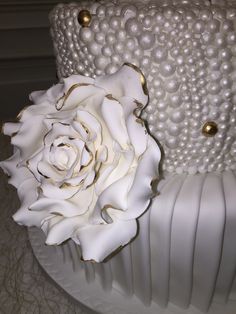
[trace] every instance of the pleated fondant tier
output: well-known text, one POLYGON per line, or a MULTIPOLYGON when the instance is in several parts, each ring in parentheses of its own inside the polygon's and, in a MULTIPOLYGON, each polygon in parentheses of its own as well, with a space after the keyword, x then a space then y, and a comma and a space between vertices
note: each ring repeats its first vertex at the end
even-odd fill
MULTIPOLYGON (((139 233, 136 239, 107 262, 99 264, 94 264, 90 262, 81 262, 79 268, 83 267, 88 283, 98 277, 104 290, 116 289, 125 296, 134 294, 147 306, 153 301, 165 308, 170 302, 182 308, 186 308, 192 305, 203 312, 207 312, 213 300, 224 304, 233 293, 236 267, 236 246, 234 245, 236 237, 236 173, 232 171, 227 172, 190 175, 178 175, 168 174, 159 184, 158 188, 159 194, 154 198, 150 208, 139 220, 139 233)), ((79 249, 74 245, 66 252, 64 247, 64 254, 74 259, 74 265, 79 263, 78 255, 73 252, 79 249)))

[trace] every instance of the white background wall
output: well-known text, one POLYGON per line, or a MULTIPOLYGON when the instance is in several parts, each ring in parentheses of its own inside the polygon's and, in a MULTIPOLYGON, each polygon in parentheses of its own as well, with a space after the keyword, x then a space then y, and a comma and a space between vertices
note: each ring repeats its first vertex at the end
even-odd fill
MULTIPOLYGON (((49 26, 48 15, 53 6, 60 1, 56 0, 0 0, 0 120, 6 121, 14 118, 21 109, 30 103, 28 99, 29 93, 34 90, 44 89, 50 86, 52 83, 57 81, 56 76, 56 69, 52 43, 49 32, 49 26)), ((70 2, 67 0, 63 0, 60 2, 70 2)))

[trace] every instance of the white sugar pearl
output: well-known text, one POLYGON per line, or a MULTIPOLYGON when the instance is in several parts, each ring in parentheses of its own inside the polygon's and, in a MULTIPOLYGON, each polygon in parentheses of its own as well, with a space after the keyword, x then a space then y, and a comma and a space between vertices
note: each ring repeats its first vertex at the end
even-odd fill
POLYGON ((158 111, 159 109, 161 111, 166 109, 167 107, 167 102, 166 102, 162 100, 160 100, 157 104, 158 111))
POLYGON ((101 52, 101 46, 99 45, 95 42, 91 42, 90 44, 89 42, 88 48, 89 52, 93 55, 95 56, 100 54, 101 52))
POLYGON ((225 47, 226 43, 226 39, 225 36, 224 36, 221 34, 216 34, 215 42, 218 47, 225 47))
POLYGON ((222 22, 222 28, 221 26, 222 31, 227 32, 233 31, 234 29, 234 25, 232 21, 226 20, 222 22))
POLYGON ((167 129, 168 133, 173 136, 178 136, 180 134, 181 130, 179 125, 177 124, 171 124, 167 129))
MULTIPOLYGON (((123 55, 123 58, 124 62, 131 62, 132 60, 132 55, 129 51, 125 51, 123 55)), ((142 69, 144 66, 145 65, 142 65, 142 69)))
POLYGON ((205 26, 203 21, 199 20, 197 21, 193 24, 193 28, 195 32, 200 34, 203 33, 205 26))
POLYGON ((122 54, 124 50, 124 45, 120 42, 118 42, 114 44, 114 51, 118 53, 119 55, 119 53, 122 54))
POLYGON ((134 50, 136 45, 134 39, 130 38, 128 38, 125 43, 125 45, 127 48, 128 49, 131 51, 133 51, 134 50))
POLYGON ((162 75, 167 77, 168 76, 172 75, 175 71, 176 68, 173 62, 169 61, 165 61, 160 64, 160 72, 162 75))
POLYGON ((210 20, 207 24, 207 30, 211 32, 216 33, 219 31, 220 27, 220 22, 218 20, 214 19, 210 20))
POLYGON ((226 61, 230 60, 232 56, 232 54, 229 48, 224 48, 226 49, 222 49, 219 53, 219 58, 226 61))
POLYGON ((231 32, 227 34, 227 40, 228 44, 233 45, 236 43, 236 34, 233 32, 231 32))
POLYGON ((166 91, 171 92, 169 93, 173 93, 177 91, 179 87, 180 83, 176 80, 178 79, 170 79, 172 80, 168 80, 166 83, 165 87, 166 91))
POLYGON ((153 25, 153 20, 152 16, 148 15, 146 15, 143 20, 143 24, 144 28, 148 29, 152 27, 151 26, 153 25))
POLYGON ((167 58, 167 50, 163 47, 156 47, 158 48, 154 48, 152 52, 152 55, 155 61, 159 63, 163 61, 167 58))
POLYGON ((173 111, 170 117, 170 118, 173 122, 178 123, 183 121, 185 117, 184 112, 183 110, 179 110, 177 111, 173 111))
POLYGON ((212 18, 212 14, 210 10, 208 9, 202 9, 199 13, 199 18, 204 21, 207 21, 212 18))
POLYGON ((108 32, 108 31, 110 27, 107 21, 106 20, 102 20, 99 24, 99 27, 102 32, 108 32))
POLYGON ((206 52, 206 56, 209 58, 213 58, 217 56, 218 55, 218 51, 216 47, 212 46, 208 46, 210 47, 207 47, 206 52))
POLYGON ((171 106, 174 107, 179 107, 181 105, 182 101, 181 96, 177 94, 172 94, 174 95, 171 95, 169 99, 170 103, 171 106))
POLYGON ((169 137, 166 139, 166 143, 167 147, 172 148, 176 148, 178 145, 178 141, 176 137, 169 137))
POLYGON ((93 34, 91 30, 89 28, 85 27, 86 28, 82 28, 81 27, 79 36, 84 43, 88 43, 92 41, 93 39, 93 34))
POLYGON ((103 56, 96 56, 94 60, 94 63, 97 68, 102 70, 105 69, 105 68, 108 64, 109 63, 109 59, 103 56))
POLYGON ((118 69, 118 67, 116 65, 112 64, 108 64, 108 65, 105 70, 107 74, 111 74, 115 73, 118 69))
POLYGON ((137 18, 133 18, 131 19, 130 19, 126 22, 125 27, 126 30, 129 35, 134 36, 132 35, 136 36, 140 34, 141 32, 141 28, 139 22, 135 19, 137 18))
POLYGON ((122 62, 121 56, 117 54, 113 54, 115 55, 112 55, 111 59, 112 63, 117 64, 121 64, 122 62))
POLYGON ((125 41, 126 37, 127 36, 125 31, 124 30, 120 30, 120 32, 119 30, 117 34, 118 40, 123 41, 125 41))
POLYGON ((151 61, 149 57, 144 57, 141 61, 141 67, 143 68, 147 68, 151 65, 151 61))
POLYGON ((110 27, 114 30, 119 30, 121 26, 121 23, 119 18, 115 16, 113 16, 112 18, 111 16, 110 23, 109 21, 110 27))
POLYGON ((112 55, 113 53, 112 49, 108 46, 104 45, 106 46, 103 46, 102 50, 101 50, 103 55, 108 57, 112 55))
POLYGON ((148 31, 144 31, 140 36, 139 38, 139 42, 140 46, 144 49, 149 49, 154 45, 155 39, 155 35, 148 31))
POLYGON ((219 93, 221 88, 220 89, 220 85, 216 82, 211 82, 208 86, 208 92, 211 94, 217 94, 219 93))
POLYGON ((100 32, 95 34, 95 40, 98 42, 96 43, 100 43, 103 44, 105 41, 105 35, 102 33, 100 32))
POLYGON ((96 11, 96 15, 99 16, 104 16, 105 14, 105 7, 103 7, 102 5, 98 7, 96 11))
POLYGON ((157 115, 157 119, 162 122, 165 122, 168 118, 168 114, 165 112, 159 112, 157 115))

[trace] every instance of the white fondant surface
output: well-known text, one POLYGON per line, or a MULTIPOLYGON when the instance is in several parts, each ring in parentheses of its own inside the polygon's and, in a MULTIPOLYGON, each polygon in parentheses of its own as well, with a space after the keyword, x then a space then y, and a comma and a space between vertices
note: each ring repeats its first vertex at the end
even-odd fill
MULTIPOLYGON (((153 302, 150 307, 146 307, 139 301, 137 297, 128 298, 123 296, 115 289, 109 292, 102 289, 97 277, 92 283, 88 283, 85 274, 84 269, 75 264, 73 264, 72 259, 65 259, 66 254, 62 254, 56 247, 44 246, 45 236, 41 230, 36 228, 29 228, 28 231, 31 244, 35 255, 41 265, 51 278, 67 292, 77 300, 91 309, 88 313, 93 314, 97 313, 108 314, 167 314, 202 314, 202 312, 191 306, 189 309, 182 309, 172 304, 169 304, 168 308, 163 308, 154 303, 153 302)), ((208 314, 231 314, 235 313, 236 305, 236 300, 230 300, 226 305, 218 304, 214 302, 209 310, 208 314)), ((69 250, 69 244, 63 250, 69 250)), ((78 256, 74 256, 78 261, 78 256)))
MULTIPOLYGON (((236 250, 234 245, 236 216, 235 205, 236 176, 234 172, 230 172, 192 175, 173 175, 167 174, 158 186, 159 195, 156 196, 147 212, 139 218, 139 233, 136 239, 105 263, 100 264, 80 261, 79 247, 74 244, 70 243, 57 247, 57 252, 44 246, 38 248, 45 256, 45 260, 56 259, 58 252, 71 268, 65 271, 61 262, 54 264, 53 273, 66 273, 67 279, 60 284, 71 294, 78 290, 78 298, 81 287, 80 280, 82 280, 82 288, 87 287, 83 280, 92 284, 87 286, 89 290, 92 285, 103 291, 100 296, 101 300, 110 296, 109 302, 116 304, 120 302, 125 306, 120 313, 126 309, 126 301, 122 301, 122 296, 130 296, 135 295, 128 304, 128 313, 171 313, 173 305, 177 306, 177 313, 197 313, 206 312, 210 309, 210 313, 228 313, 233 314, 232 309, 236 310, 236 304, 231 300, 236 300, 235 293, 236 289, 235 283, 236 250), (79 276, 77 281, 69 281, 75 276, 79 276), (68 285, 74 289, 67 290, 68 285), (141 311, 137 312, 136 305, 141 311), (183 309, 190 308, 189 312, 183 309)), ((40 233, 36 233, 35 242, 40 233)))

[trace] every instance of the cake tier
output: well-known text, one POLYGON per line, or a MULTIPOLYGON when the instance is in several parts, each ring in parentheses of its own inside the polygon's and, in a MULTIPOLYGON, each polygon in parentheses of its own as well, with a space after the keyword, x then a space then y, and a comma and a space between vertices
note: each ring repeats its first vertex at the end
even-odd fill
POLYGON ((52 35, 57 59, 58 74, 60 78, 76 73, 94 77, 98 75, 114 73, 124 62, 133 63, 141 69, 147 78, 150 99, 149 104, 143 112, 143 117, 147 120, 150 131, 160 143, 164 151, 163 168, 170 172, 185 173, 207 172, 227 170, 236 168, 236 143, 235 139, 236 129, 236 70, 236 32, 236 1, 204 0, 193 1, 183 0, 137 1, 95 1, 89 1, 57 6, 51 14, 52 35), (91 21, 84 26, 77 16, 82 9, 91 14, 91 21))
MULTIPOLYGON (((107 293, 108 301, 112 288, 122 295, 132 297, 133 293, 147 308, 147 313, 156 307, 152 304, 158 304, 159 310, 173 304, 177 305, 178 313, 196 313, 205 312, 210 309, 210 313, 234 313, 236 305, 228 312, 226 304, 228 300, 236 300, 236 283, 235 279, 236 259, 236 249, 233 244, 236 237, 236 172, 228 171, 221 174, 175 175, 169 175, 159 183, 159 189, 160 195, 155 198, 150 208, 139 220, 140 228, 137 238, 106 262, 102 263, 82 262, 79 258, 79 247, 70 241, 56 249, 57 253, 61 254, 65 261, 73 263, 74 267, 72 273, 68 274, 69 278, 73 278, 73 273, 84 271, 87 282, 92 282, 96 279, 107 293), (189 312, 181 309, 190 307, 189 312), (215 310, 211 310, 213 305, 215 310)), ((72 292, 81 289, 80 283, 71 280, 72 292)), ((51 248, 55 260, 56 252, 51 248)), ((52 273, 58 266, 54 265, 52 273)), ((175 313, 171 305, 171 313, 175 313)), ((46 260, 50 265, 50 260, 46 260)))

